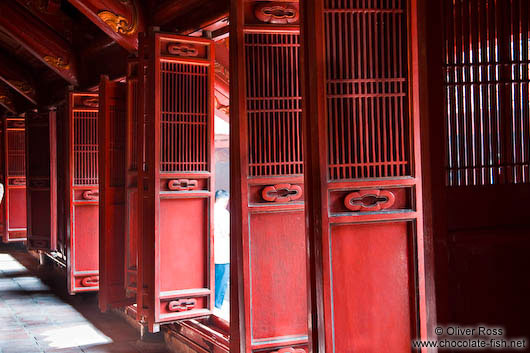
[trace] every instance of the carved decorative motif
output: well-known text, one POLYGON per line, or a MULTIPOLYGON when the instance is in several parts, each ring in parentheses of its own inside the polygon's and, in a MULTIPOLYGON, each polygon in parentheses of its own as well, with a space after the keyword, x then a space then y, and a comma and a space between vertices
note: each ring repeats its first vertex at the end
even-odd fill
POLYGON ((272 202, 278 202, 278 203, 294 201, 300 199, 302 195, 302 188, 298 185, 293 185, 284 183, 282 184, 278 184, 265 187, 262 191, 262 197, 265 201, 272 202))
POLYGON ((294 349, 296 348, 288 347, 290 348, 284 348, 278 350, 270 353, 306 353, 305 349, 299 348, 294 349))
POLYGON ((98 201, 99 199, 99 191, 97 190, 86 190, 88 191, 84 191, 82 195, 84 200, 90 200, 90 201, 94 200, 98 201))
POLYGON ((122 1, 122 3, 130 5, 133 7, 133 16, 132 23, 129 23, 127 19, 119 14, 116 14, 110 11, 105 10, 98 13, 98 17, 108 25, 116 33, 127 35, 132 35, 136 33, 138 25, 137 16, 137 9, 133 1, 122 1))
POLYGON ((198 181, 196 180, 184 179, 173 179, 168 182, 168 189, 174 191, 185 191, 192 190, 196 189, 198 185, 198 181))
POLYGON ((13 80, 8 82, 25 94, 30 95, 34 95, 35 93, 33 87, 26 82, 24 81, 19 81, 13 80))
POLYGON ((395 195, 391 192, 387 190, 381 190, 376 189, 372 190, 364 190, 353 192, 349 194, 345 197, 344 202, 345 207, 352 211, 377 211, 387 209, 393 206, 395 202, 395 195))
POLYGON ((299 18, 299 13, 298 9, 293 6, 289 4, 279 3, 263 3, 256 6, 254 12, 256 18, 262 22, 276 24, 289 24, 296 23, 299 18))
POLYGON ((18 186, 26 185, 26 179, 22 178, 17 178, 15 179, 11 179, 10 181, 10 185, 17 186, 18 186))
POLYGON ((190 298, 188 299, 180 299, 168 302, 168 310, 170 311, 174 311, 181 312, 191 310, 196 306, 197 300, 195 299, 190 298))
POLYGON ((44 56, 44 61, 50 65, 58 69, 63 70, 68 70, 70 69, 70 65, 69 63, 64 61, 64 59, 60 57, 48 56, 44 56))
POLYGON ((99 276, 87 276, 89 277, 84 277, 81 281, 81 285, 85 286, 86 287, 91 287, 98 286, 99 284, 99 276))
POLYGON ((177 43, 173 43, 168 45, 167 49, 169 54, 182 56, 189 57, 194 57, 198 56, 199 52, 195 46, 189 44, 177 43))
POLYGON ((85 98, 83 101, 83 105, 90 107, 92 107, 97 108, 99 105, 99 100, 97 97, 94 97, 90 98, 85 98))
POLYGON ((215 61, 214 70, 215 68, 215 73, 221 77, 226 83, 229 83, 229 70, 219 62, 215 61))
POLYGON ((215 104, 216 102, 215 109, 216 109, 228 115, 229 115, 229 105, 225 105, 221 104, 221 103, 217 97, 215 97, 215 104))
POLYGON ((13 103, 10 97, 6 95, 0 95, 0 104, 2 104, 6 105, 11 106, 13 103))

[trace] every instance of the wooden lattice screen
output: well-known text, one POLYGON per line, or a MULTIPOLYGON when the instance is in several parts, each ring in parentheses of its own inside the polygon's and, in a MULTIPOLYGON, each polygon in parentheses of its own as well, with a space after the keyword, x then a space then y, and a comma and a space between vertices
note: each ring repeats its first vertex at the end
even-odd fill
POLYGON ((457 0, 444 2, 445 68, 447 165, 447 186, 487 185, 529 182, 530 144, 529 118, 530 106, 529 79, 530 74, 529 23, 530 3, 526 0, 457 0))
POLYGON ((97 121, 98 115, 97 111, 91 111, 73 110, 73 134, 74 168, 74 185, 78 186, 83 185, 98 185, 98 150, 97 127, 97 121))
POLYGON ((343 1, 326 0, 324 8, 326 33, 326 58, 327 62, 326 81, 329 133, 329 141, 333 142, 329 150, 329 175, 332 180, 366 178, 373 178, 410 175, 409 126, 407 83, 406 26, 406 2, 399 0, 347 0, 343 1))
POLYGON ((300 126, 301 101, 299 85, 298 59, 299 55, 299 35, 287 33, 245 33, 245 40, 247 76, 247 104, 249 143, 249 176, 294 175, 303 173, 303 163, 302 159, 300 126))

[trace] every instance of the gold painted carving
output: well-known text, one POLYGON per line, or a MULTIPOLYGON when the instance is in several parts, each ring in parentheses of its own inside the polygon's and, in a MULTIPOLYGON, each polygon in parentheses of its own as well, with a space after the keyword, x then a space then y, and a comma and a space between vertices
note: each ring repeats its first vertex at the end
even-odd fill
POLYGON ((68 70, 70 69, 70 65, 69 63, 65 63, 63 58, 50 56, 44 56, 44 58, 43 58, 48 64, 53 66, 58 69, 63 70, 68 70))
POLYGON ((0 95, 0 104, 5 104, 3 105, 11 106, 13 104, 11 98, 9 96, 5 95, 0 95))
POLYGON ((30 95, 36 94, 33 88, 27 82, 23 81, 18 81, 12 80, 14 81, 9 81, 12 85, 25 94, 30 95))
POLYGON ((121 0, 122 3, 129 5, 133 7, 133 14, 132 23, 129 23, 127 19, 119 14, 116 14, 110 11, 105 10, 98 13, 98 17, 114 30, 113 32, 126 35, 132 35, 137 32, 138 22, 137 8, 133 1, 127 0, 121 0))

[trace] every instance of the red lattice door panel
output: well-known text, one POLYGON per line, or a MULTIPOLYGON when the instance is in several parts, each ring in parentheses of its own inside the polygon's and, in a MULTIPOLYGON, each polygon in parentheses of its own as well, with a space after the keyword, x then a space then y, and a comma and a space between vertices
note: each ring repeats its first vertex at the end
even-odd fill
POLYGON ((27 231, 26 208, 26 172, 25 149, 25 123, 24 118, 4 118, 4 159, 5 167, 4 201, 4 210, 5 230, 3 240, 4 242, 25 241, 27 231))
POLYGON ((57 179, 56 164, 57 160, 56 151, 56 111, 37 113, 28 113, 26 120, 26 148, 27 154, 26 159, 27 181, 27 244, 29 249, 50 251, 56 249, 57 223, 57 179))
POLYGON ((138 62, 136 59, 128 62, 126 114, 125 137, 125 185, 126 189, 125 202, 125 249, 124 270, 126 295, 131 298, 135 298, 137 290, 138 260, 138 248, 137 244, 138 240, 138 164, 138 137, 137 133, 138 127, 139 90, 138 85, 138 62))
POLYGON ((306 250, 305 245, 303 164, 301 138, 301 96, 299 80, 299 58, 300 44, 298 2, 292 2, 234 1, 231 16, 231 99, 234 104, 231 108, 231 149, 232 216, 231 237, 237 244, 236 251, 232 250, 232 284, 240 296, 236 302, 232 295, 231 330, 231 352, 307 352, 307 305, 306 250))
POLYGON ((99 132, 98 136, 99 146, 99 191, 100 195, 99 204, 99 266, 100 270, 99 303, 100 310, 105 311, 112 307, 119 307, 131 304, 132 300, 126 298, 124 273, 125 251, 126 202, 125 167, 126 153, 125 149, 126 131, 126 97, 127 87, 125 83, 111 82, 106 76, 102 76, 99 88, 99 132))
POLYGON ((310 261, 312 348, 314 352, 411 352, 411 340, 426 336, 426 311, 421 176, 417 79, 417 58, 416 28, 415 1, 348 1, 320 0, 303 3, 304 35, 303 42, 304 114, 306 123, 304 130, 306 179, 306 207, 310 261))
POLYGON ((99 225, 98 154, 98 93, 78 93, 70 92, 68 103, 68 131, 67 160, 68 175, 66 189, 67 201, 66 205, 67 265, 68 289, 71 294, 79 292, 93 291, 98 290, 99 282, 98 270, 99 266, 98 254, 99 250, 99 225))
POLYGON ((212 192, 213 178, 212 164, 213 132, 213 85, 214 53, 212 40, 152 32, 141 46, 140 64, 147 67, 146 77, 140 75, 140 88, 145 87, 146 114, 140 114, 139 136, 145 136, 145 165, 139 172, 140 186, 139 197, 142 202, 142 238, 139 244, 139 276, 143 293, 137 299, 139 308, 144 311, 150 331, 156 331, 160 323, 210 314, 214 291, 211 209, 213 204, 212 192))

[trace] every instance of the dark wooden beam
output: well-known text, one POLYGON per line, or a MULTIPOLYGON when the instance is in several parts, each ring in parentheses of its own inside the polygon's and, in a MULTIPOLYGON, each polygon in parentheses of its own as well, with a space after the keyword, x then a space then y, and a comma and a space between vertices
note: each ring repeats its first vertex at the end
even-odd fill
POLYGON ((60 0, 16 0, 20 5, 25 7, 29 12, 51 28, 58 34, 71 43, 73 30, 73 23, 70 17, 68 17, 65 13, 61 11, 61 7, 60 0))
POLYGON ((33 104, 36 105, 36 89, 33 81, 26 72, 19 64, 3 54, 0 54, 0 79, 33 104))
POLYGON ((76 61, 75 56, 68 42, 17 4, 13 2, 5 1, 0 1, 0 27, 27 50, 66 80, 73 85, 77 85, 76 61))
POLYGON ((110 37, 131 53, 138 50, 138 33, 144 31, 144 27, 143 12, 138 0, 67 0, 110 37))

